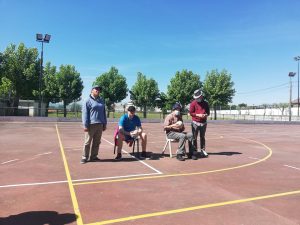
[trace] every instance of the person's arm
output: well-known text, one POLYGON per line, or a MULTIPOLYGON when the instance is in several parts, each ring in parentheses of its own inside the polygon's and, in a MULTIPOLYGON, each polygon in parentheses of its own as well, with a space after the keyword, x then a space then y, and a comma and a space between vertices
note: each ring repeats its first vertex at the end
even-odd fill
POLYGON ((164 130, 168 131, 171 130, 176 131, 180 131, 180 130, 182 126, 183 125, 179 125, 175 123, 173 124, 171 124, 171 122, 168 116, 165 120, 164 125, 164 130))
POLYGON ((119 125, 119 133, 123 134, 125 137, 125 135, 129 135, 130 137, 130 132, 125 131, 125 129, 123 128, 124 127, 119 125))
POLYGON ((82 120, 84 131, 87 132, 89 127, 90 121, 90 110, 88 105, 88 101, 87 101, 83 104, 82 111, 82 120))
POLYGON ((195 117, 196 115, 195 110, 195 106, 194 101, 190 104, 190 108, 189 112, 190 116, 195 117))
POLYGON ((206 113, 208 117, 210 114, 210 108, 208 103, 207 102, 207 106, 206 113))
POLYGON ((105 131, 107 127, 107 122, 106 111, 105 102, 103 102, 104 106, 104 120, 103 127, 103 131, 105 131))

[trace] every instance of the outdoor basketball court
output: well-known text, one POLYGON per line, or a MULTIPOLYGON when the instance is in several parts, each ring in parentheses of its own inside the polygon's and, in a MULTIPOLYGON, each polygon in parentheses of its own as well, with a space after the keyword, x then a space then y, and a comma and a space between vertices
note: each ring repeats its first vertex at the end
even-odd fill
MULTIPOLYGON (((0 122, 0 129, 0 210, 0 224, 31 225, 53 224, 60 225, 64 224, 93 225, 107 224, 130 225, 163 225, 186 224, 190 225, 209 224, 251 225, 256 224, 300 225, 300 126, 283 124, 251 124, 209 123, 207 131, 207 151, 210 157, 197 160, 187 160, 183 162, 168 157, 168 147, 163 158, 160 154, 166 142, 161 123, 145 123, 143 126, 148 135, 148 160, 139 160, 127 153, 131 153, 132 149, 124 144, 123 160, 119 162, 113 161, 113 132, 117 123, 110 123, 103 135, 100 147, 100 162, 92 162, 82 165, 80 161, 84 133, 80 123, 0 122)), ((172 147, 174 154, 178 143, 173 142, 172 147)), ((190 131, 190 125, 186 124, 187 130, 190 131)))

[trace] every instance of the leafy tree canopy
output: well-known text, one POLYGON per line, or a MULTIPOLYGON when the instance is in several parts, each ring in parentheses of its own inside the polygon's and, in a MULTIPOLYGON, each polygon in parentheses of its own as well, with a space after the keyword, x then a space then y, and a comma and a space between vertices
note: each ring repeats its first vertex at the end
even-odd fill
POLYGON ((201 88, 202 84, 200 81, 200 75, 196 74, 195 75, 192 71, 182 70, 181 72, 177 71, 175 75, 171 80, 169 85, 168 86, 168 93, 167 91, 169 101, 169 105, 171 105, 175 103, 176 102, 180 102, 182 105, 184 107, 190 103, 193 98, 193 94, 195 90, 201 88))
POLYGON ((214 109, 214 116, 215 121, 217 119, 216 108, 218 106, 222 106, 226 105, 231 102, 233 97, 235 93, 235 89, 233 88, 234 84, 231 80, 231 74, 224 70, 220 71, 222 72, 218 72, 218 70, 212 70, 211 72, 207 72, 206 78, 204 82, 203 89, 206 98, 210 104, 214 109))
POLYGON ((148 79, 147 78, 146 76, 139 72, 138 72, 137 76, 137 80, 136 82, 131 89, 131 93, 133 94, 134 98, 134 103, 138 106, 143 108, 144 116, 145 117, 146 117, 146 113, 147 107, 156 106, 156 98, 158 97, 159 93, 158 85, 156 81, 152 78, 148 79))
POLYGON ((11 81, 11 88, 12 88, 11 92, 16 96, 13 97, 21 98, 19 97, 28 98, 33 97, 33 90, 38 90, 39 63, 38 56, 38 52, 36 48, 26 48, 22 42, 18 47, 16 45, 12 44, 8 46, 2 55, 1 64, 1 76, 6 78, 11 81))
POLYGON ((111 67, 109 71, 98 76, 93 84, 94 85, 98 85, 102 87, 102 91, 101 94, 105 100, 106 105, 109 110, 111 110, 113 104, 121 101, 126 98, 128 89, 127 88, 126 78, 123 75, 119 74, 118 69, 114 67, 111 67))
POLYGON ((66 106, 73 101, 79 99, 82 93, 83 87, 83 83, 80 77, 80 73, 76 71, 74 66, 70 65, 61 65, 57 74, 59 96, 64 103, 64 115, 66 118, 66 106))

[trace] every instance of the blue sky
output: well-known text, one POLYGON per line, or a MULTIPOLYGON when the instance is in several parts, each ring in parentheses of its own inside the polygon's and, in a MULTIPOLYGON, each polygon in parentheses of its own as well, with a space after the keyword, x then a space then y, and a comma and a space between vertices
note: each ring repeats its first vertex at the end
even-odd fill
MULTIPOLYGON (((129 88, 135 83, 137 72, 141 72, 149 78, 153 78, 158 82, 160 91, 166 92, 170 80, 176 72, 185 69, 190 70, 200 75, 202 82, 207 72, 213 69, 225 69, 232 74, 232 79, 235 84, 236 94, 233 100, 233 104, 245 103, 249 105, 256 104, 289 102, 289 79, 288 75, 289 71, 297 72, 297 62, 292 59, 300 54, 300 0, 255 0, 251 1, 235 0, 217 0, 213 1, 195 0, 88 0, 74 1, 66 0, 60 1, 28 0, 24 1, 8 0, 0 0, 0 51, 4 51, 10 43, 18 44, 22 42, 28 47, 37 47, 40 51, 40 43, 35 41, 35 33, 52 34, 50 43, 44 45, 44 62, 49 61, 54 65, 58 67, 63 64, 73 64, 81 75, 84 85, 83 98, 89 94, 92 83, 98 75, 109 70, 111 66, 117 67, 120 73, 126 77, 129 88)), ((297 98, 297 75, 293 80, 293 99, 297 98)))

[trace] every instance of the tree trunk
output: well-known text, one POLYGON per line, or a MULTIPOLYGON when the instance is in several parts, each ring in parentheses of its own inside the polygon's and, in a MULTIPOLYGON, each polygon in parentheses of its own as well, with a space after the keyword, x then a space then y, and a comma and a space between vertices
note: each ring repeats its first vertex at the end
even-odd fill
POLYGON ((217 109, 215 105, 214 108, 214 120, 217 120, 217 109))
POLYGON ((110 111, 107 107, 107 117, 108 119, 110 115, 110 111))
POLYGON ((18 116, 18 110, 19 100, 19 96, 16 96, 13 98, 13 102, 12 107, 13 107, 12 111, 14 116, 18 116))
POLYGON ((45 113, 45 117, 48 117, 48 113, 49 105, 50 102, 48 101, 46 102, 45 113))
POLYGON ((64 102, 63 106, 64 110, 64 117, 66 117, 67 116, 67 112, 66 107, 67 106, 66 101, 62 101, 64 102))
POLYGON ((147 106, 145 104, 143 107, 143 117, 146 118, 147 118, 147 106))

